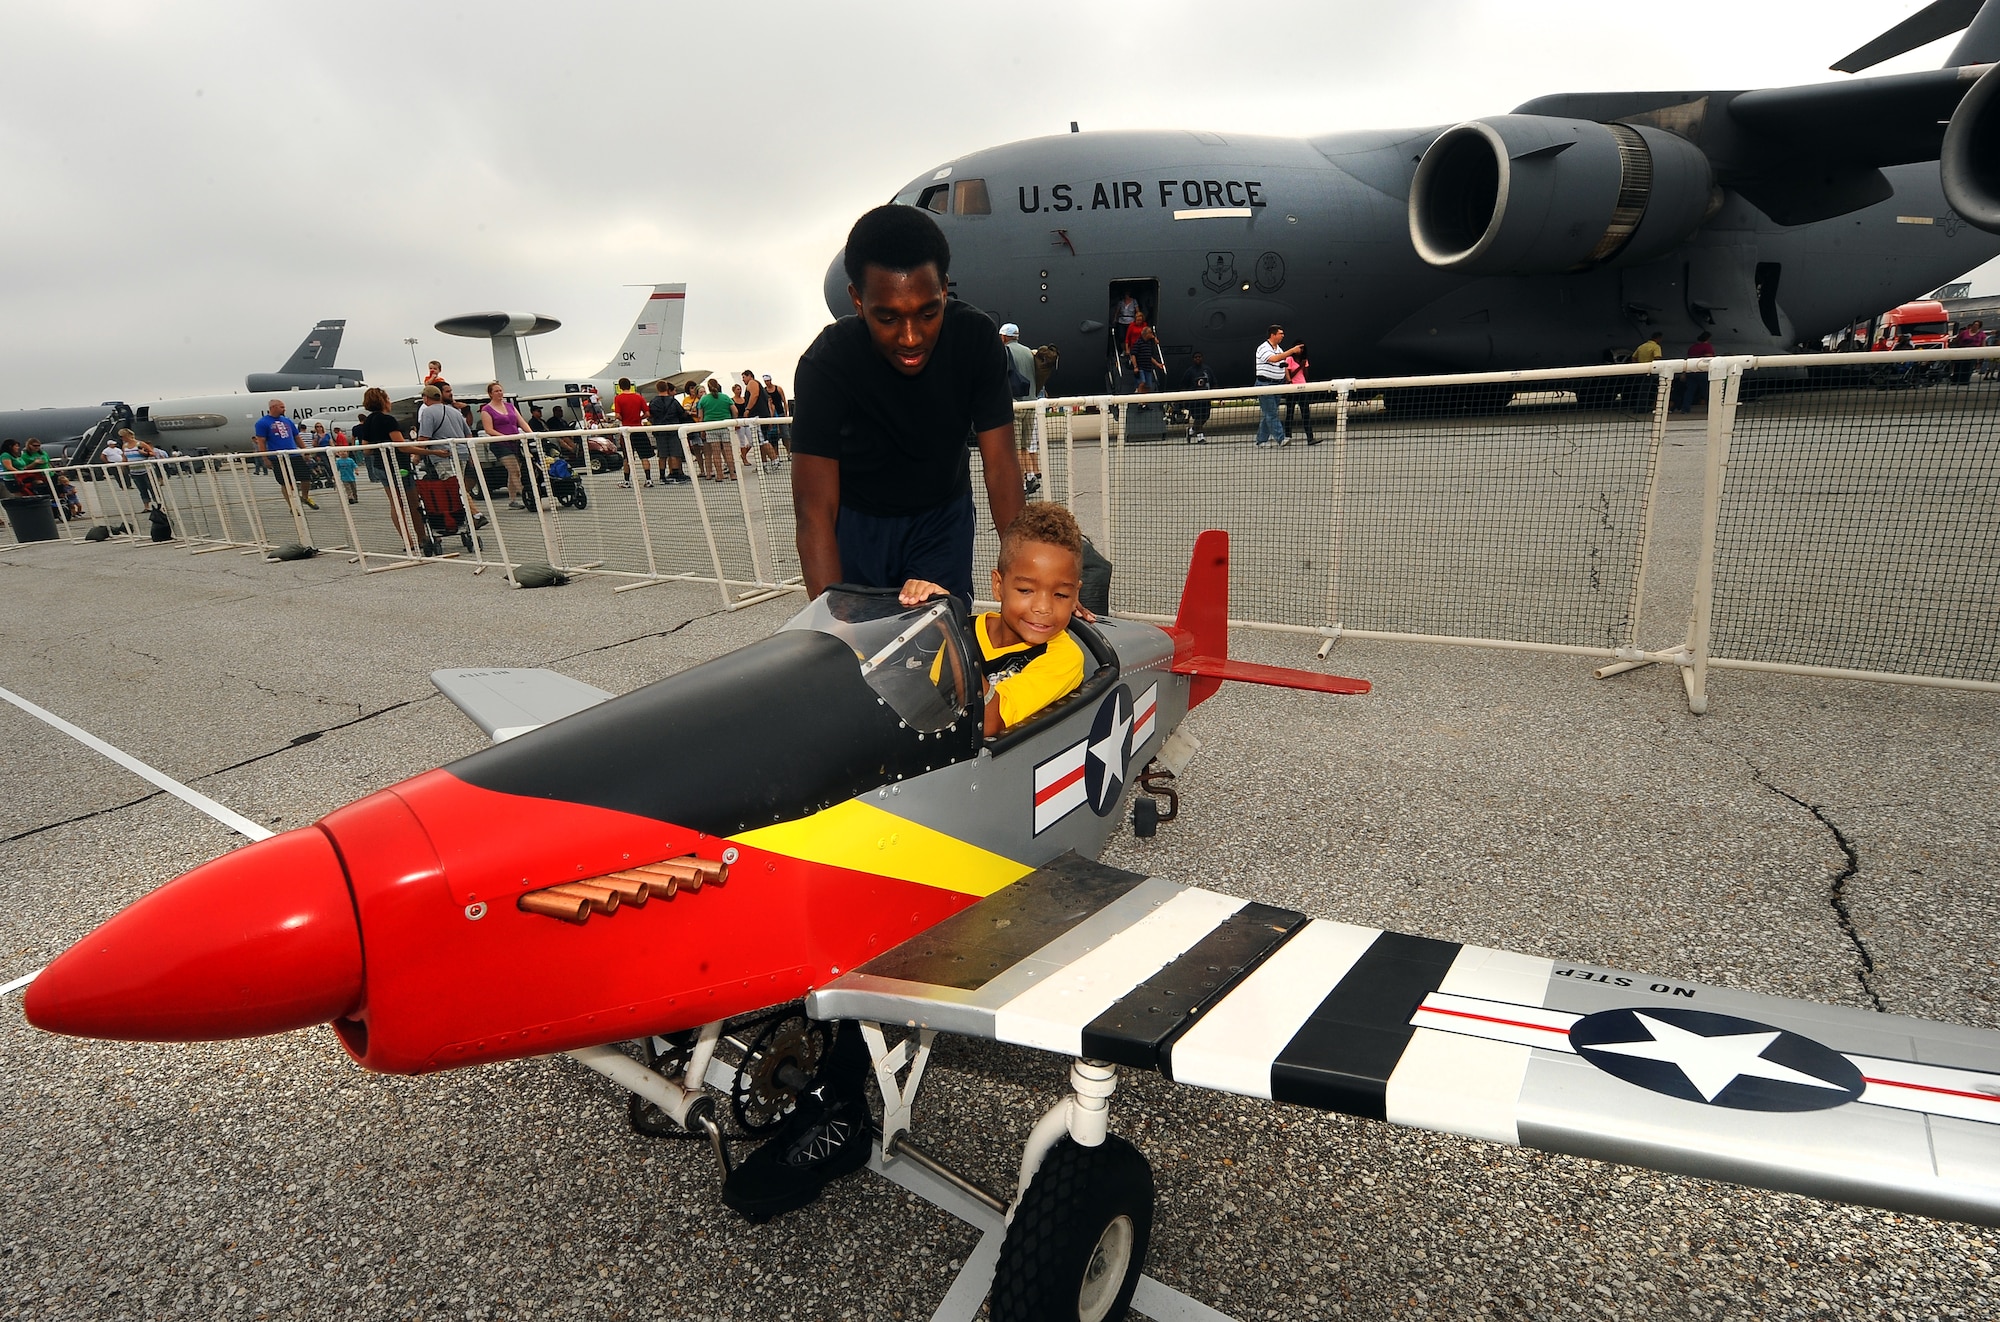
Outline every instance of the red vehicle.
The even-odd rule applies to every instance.
[[[1921,349],[1947,348],[1952,334],[1947,312],[1937,300],[1915,300],[1901,305],[1883,316],[1875,349],[1885,351],[1894,348],[1899,338],[1906,333],[1910,336],[1913,347]]]

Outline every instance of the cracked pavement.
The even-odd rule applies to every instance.
[[[1375,681],[1371,696],[1320,700],[1233,685],[1189,722],[1204,746],[1183,782],[1183,817],[1147,841],[1116,835],[1107,861],[1332,918],[1657,974],[2000,1028],[2000,704],[1985,696],[1735,673],[1714,679],[1712,715],[1687,714],[1676,674],[1658,666],[1597,683],[1584,660],[1348,641],[1324,665]],[[961,1225],[866,1176],[837,1185],[814,1210],[751,1229],[720,1209],[710,1159],[697,1145],[636,1138],[611,1087],[567,1061],[528,1061],[415,1079],[362,1074],[322,1031],[192,1047],[65,1041],[33,1033],[13,1000],[0,1007],[1,1096],[0,1317],[927,1318],[974,1239]],[[1111,1122],[1152,1160],[1161,1196],[1150,1269],[1169,1284],[1238,1317],[1982,1318],[2000,1315],[1997,1232],[1470,1142],[1125,1077]],[[0,626],[0,682],[257,820],[283,829],[480,746],[479,734],[427,682],[440,666],[549,665],[618,692],[771,632],[792,608],[783,601],[722,615],[711,591],[679,584],[614,596],[600,583],[526,592],[445,564],[366,579],[332,557],[280,565],[135,545],[0,548],[11,610]],[[0,709],[8,750],[0,812],[0,982],[38,963],[159,882],[240,842],[222,828],[7,706]],[[989,1183],[1011,1184],[1010,1158],[1061,1082],[1064,1062],[1008,1047],[944,1040],[918,1105],[918,1139]],[[1313,667],[1311,641],[1238,634],[1245,659]]]

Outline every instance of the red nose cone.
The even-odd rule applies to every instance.
[[[167,1041],[217,1040],[277,1033],[330,1020],[357,1008],[363,984],[362,950],[350,892],[342,866],[323,831],[312,826],[246,846],[189,872],[130,905],[56,959],[27,990],[23,1003],[29,1022],[46,1031],[105,1039]]]

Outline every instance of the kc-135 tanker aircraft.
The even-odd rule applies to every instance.
[[[1062,352],[1051,395],[1106,390],[1113,311],[1130,294],[1156,327],[1172,368],[1199,349],[1219,386],[1249,383],[1252,347],[1272,322],[1308,347],[1314,379],[1601,364],[1660,330],[1673,347],[1709,330],[1720,353],[1781,353],[1918,296],[2000,254],[2000,2],[1941,0],[1834,65],[1852,73],[1966,28],[1941,70],[1787,88],[1557,94],[1463,124],[1289,138],[1179,131],[1074,132],[970,152],[910,181],[892,199],[935,212],[951,243],[954,292]],[[850,310],[839,257],[826,271],[825,298],[836,317]]]
[[[1091,665],[1077,692],[997,739],[983,738],[979,650],[955,598],[906,609],[892,592],[832,588],[773,636],[616,698],[547,671],[462,670],[433,677],[496,744],[197,868],[144,897],[59,956],[27,990],[27,1018],[48,1031],[124,1040],[189,1041],[276,1033],[322,1023],[365,1069],[412,1074],[565,1051],[630,1091],[634,1126],[707,1135],[728,1170],[727,1138],[771,1133],[827,1054],[828,1021],[857,1021],[883,1095],[877,1160],[938,1168],[907,1133],[934,1035],[946,1031],[1069,1056],[1071,1089],[1029,1136],[996,1268],[991,1315],[1000,1322],[1121,1317],[1139,1281],[1153,1216],[1150,1166],[1110,1129],[1118,1069],[1155,1070],[1177,1083],[1469,1136],[2000,1226],[2000,1034],[1703,986],[1333,922],[1094,862],[1129,802],[1144,834],[1196,746],[1177,726],[1227,680],[1351,695],[1367,682],[1229,659],[1227,535],[1198,539],[1174,625],[1110,619],[1071,626]]]

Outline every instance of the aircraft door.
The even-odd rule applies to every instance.
[[[1110,281],[1107,304],[1105,357],[1106,361],[1105,379],[1107,389],[1114,394],[1133,394],[1138,385],[1129,348],[1128,330],[1138,315],[1143,315],[1147,323],[1157,328],[1160,305],[1160,281],[1156,278],[1128,278]]]

